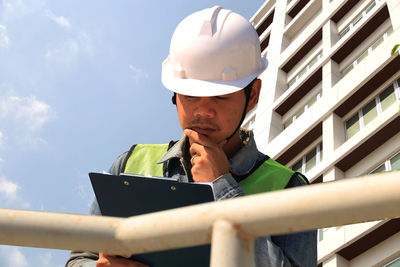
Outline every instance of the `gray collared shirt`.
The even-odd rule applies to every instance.
[[[317,239],[316,230],[302,232],[282,235],[260,237],[255,239],[255,262],[257,267],[294,266],[299,266],[314,267],[317,263]],[[252,133],[251,133],[247,143],[229,160],[229,164],[230,172],[219,177],[212,182],[214,189],[215,200],[223,200],[246,195],[234,177],[248,175],[260,161],[264,161],[267,157],[257,149]],[[178,180],[182,182],[189,182],[191,176],[190,171],[191,167],[188,152],[186,136],[182,136],[180,140],[176,142],[160,160],[160,164],[164,164],[164,175]],[[65,267],[94,267],[98,256],[96,253],[86,252],[71,252],[70,258]],[[126,152],[118,157],[110,169],[110,174],[119,175],[122,171],[123,163],[128,153]],[[289,182],[286,188],[305,185],[305,182],[295,173]],[[90,210],[90,214],[101,215],[97,202],[95,199]],[[266,205],[271,205],[271,203],[266,203]]]

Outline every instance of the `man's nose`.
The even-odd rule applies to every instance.
[[[198,117],[202,117],[213,118],[215,115],[215,109],[211,100],[211,98],[206,97],[202,97],[198,99],[194,105],[196,105],[194,109],[194,116]]]

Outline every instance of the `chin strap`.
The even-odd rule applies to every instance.
[[[246,116],[247,112],[248,105],[250,98],[250,96],[252,89],[253,84],[256,79],[253,80],[253,81],[244,88],[244,92],[246,97],[246,101],[243,113],[240,121],[238,125],[235,129],[233,133],[227,138],[226,139],[227,142],[233,137],[240,128]]]
[[[174,93],[171,99],[173,105],[176,105],[176,93]]]

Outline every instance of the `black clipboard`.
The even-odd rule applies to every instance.
[[[182,183],[169,178],[155,177],[149,177],[138,175],[122,175],[118,176],[100,173],[89,173],[89,175],[100,210],[103,216],[127,217],[176,208],[197,204],[214,201],[213,187],[209,184],[197,183]],[[189,266],[198,267],[204,267],[209,266],[210,258],[210,245],[202,245],[191,247],[139,254],[132,256],[132,259],[139,261],[153,267],[185,267]]]

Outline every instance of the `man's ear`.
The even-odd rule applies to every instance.
[[[250,111],[251,110],[257,105],[260,93],[261,87],[261,81],[260,79],[256,79],[253,83],[252,88],[250,95],[248,106],[248,109],[246,110]]]

